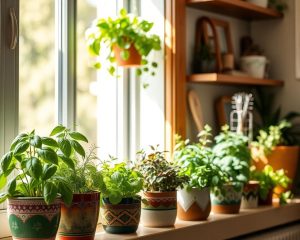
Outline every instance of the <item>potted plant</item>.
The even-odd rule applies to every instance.
[[[151,151],[148,155],[145,151],[139,151],[137,158],[136,168],[140,171],[144,178],[144,191],[142,195],[141,223],[145,226],[150,227],[162,227],[173,226],[175,223],[177,212],[177,200],[176,191],[178,187],[182,188],[187,179],[186,177],[179,174],[179,167],[173,163],[166,160],[165,156],[165,152],[158,150],[158,146],[151,146]]]
[[[222,127],[222,131],[219,135],[215,137],[216,144],[213,148],[214,159],[213,160],[214,163],[219,166],[225,175],[225,183],[221,187],[217,187],[213,188],[211,196],[212,200],[212,211],[215,213],[238,213],[240,208],[243,186],[249,180],[250,168],[250,151],[248,148],[248,138],[240,134],[229,131],[229,127],[227,125]]]
[[[60,176],[65,178],[70,185],[73,195],[71,206],[62,203],[61,218],[58,233],[58,239],[62,240],[69,239],[78,239],[93,240],[94,238],[99,216],[100,200],[100,194],[97,190],[101,188],[103,181],[102,176],[97,169],[96,161],[97,159],[94,146],[87,155],[80,142],[88,142],[88,140],[83,134],[66,128],[62,126],[57,126],[50,135],[55,137],[61,150],[58,157],[64,159],[64,163],[61,164],[57,173]]]
[[[60,165],[64,160],[57,154],[61,150],[58,143],[53,138],[47,137],[41,137],[33,131],[29,133],[23,133],[17,136],[12,143],[9,151],[1,158],[0,185],[0,189],[6,186],[7,191],[0,195],[0,203],[8,199],[8,216],[10,228],[13,238],[18,239],[55,239],[60,220],[61,204],[61,198],[68,206],[72,200],[72,192],[69,184],[64,176],[57,176],[56,173]],[[7,182],[7,178],[12,175],[11,181]]]
[[[183,220],[194,221],[207,219],[211,211],[210,188],[212,187],[221,185],[224,179],[223,173],[219,167],[213,163],[213,156],[212,149],[207,146],[211,141],[211,128],[206,125],[203,131],[198,134],[199,142],[191,145],[188,140],[184,141],[179,136],[175,147],[174,156],[175,161],[180,168],[180,173],[188,177],[188,181],[184,186],[184,188],[179,190],[177,194],[178,202],[178,217]]]
[[[104,19],[99,19],[95,20],[91,27],[87,30],[86,35],[88,49],[91,54],[95,56],[101,56],[101,49],[109,49],[108,56],[107,58],[110,64],[108,70],[110,74],[115,75],[116,69],[116,63],[119,66],[140,66],[137,70],[137,74],[140,75],[144,72],[148,72],[155,76],[155,70],[157,67],[157,63],[149,60],[149,52],[161,50],[161,42],[159,36],[149,33],[153,26],[153,23],[147,21],[126,13],[126,9],[121,9],[119,16],[115,19],[110,18]],[[98,68],[101,68],[101,63],[99,61],[94,65]]]
[[[298,165],[299,150],[299,146],[288,146],[289,143],[286,137],[287,133],[286,133],[292,125],[289,121],[283,120],[278,125],[274,125],[269,126],[267,130],[261,129],[257,137],[257,141],[253,141],[251,145],[251,154],[254,161],[253,162],[257,169],[260,170],[264,169],[265,165],[271,165],[275,170],[284,169],[287,175],[290,179],[294,179],[296,174],[297,165]],[[291,184],[285,186],[289,189],[291,189]],[[277,188],[276,191],[282,191],[282,188]]]
[[[104,230],[109,233],[132,233],[136,231],[140,220],[141,208],[141,199],[137,194],[141,191],[143,184],[143,180],[142,175],[131,167],[127,166],[125,162],[119,163],[115,163],[116,159],[111,159],[103,163],[101,169],[104,184],[100,187],[101,197],[100,213]]]
[[[289,191],[282,192],[278,193],[274,191],[276,186],[280,186],[281,187],[286,188],[291,181],[287,176],[284,169],[280,169],[275,171],[274,170],[270,165],[266,165],[263,169],[264,170],[257,170],[254,165],[251,169],[251,179],[254,180],[258,181],[260,186],[259,191],[259,204],[262,205],[272,205],[273,194],[274,195],[276,195],[279,199],[279,203],[281,204],[285,204],[287,199],[291,197],[291,192]]]

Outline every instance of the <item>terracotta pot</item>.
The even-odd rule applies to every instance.
[[[129,49],[128,48],[129,54],[129,58],[126,60],[125,60],[121,57],[121,53],[123,50],[118,45],[114,45],[113,48],[113,49],[118,67],[119,66],[126,67],[133,67],[140,66],[141,64],[141,56],[136,49],[132,43]]]
[[[259,188],[259,182],[257,181],[251,181],[246,184],[245,185],[243,190],[242,197],[241,208],[244,209],[250,209],[257,208],[258,206]]]
[[[106,232],[115,234],[126,233],[134,233],[137,229],[140,221],[141,207],[141,200],[138,198],[123,198],[119,204],[111,204],[108,199],[103,198],[100,207],[100,211],[102,222],[103,227]]]
[[[177,205],[178,211],[177,215],[180,219],[188,221],[195,221],[206,220],[210,214],[211,208],[210,194],[210,190],[211,189],[207,188],[202,189],[194,188],[190,190],[188,190],[182,189],[177,192],[177,200],[178,198]]]
[[[70,240],[74,239],[87,240],[93,240],[95,235],[99,215],[100,201],[100,193],[96,192],[90,192],[92,193],[73,194],[73,198],[71,206],[67,207],[63,202],[62,204],[61,215],[61,219],[59,227],[58,235],[58,239],[63,240]]]
[[[7,208],[10,229],[14,240],[20,240],[37,239],[50,240],[55,240],[59,224],[61,211],[61,200],[57,199],[51,204],[47,205],[43,198],[18,197],[18,198],[8,199],[8,210]]]
[[[259,196],[259,200],[258,204],[264,206],[271,206],[273,203],[273,189],[270,189],[265,199],[263,199],[260,197]]]
[[[295,177],[298,163],[299,155],[299,147],[297,146],[278,146],[276,147],[275,147],[271,154],[266,157],[267,158],[262,161],[258,160],[253,161],[254,164],[258,170],[262,170],[264,168],[266,164],[268,164],[272,166],[274,170],[285,169],[287,172],[287,176],[293,180]],[[282,188],[276,187],[274,191],[277,193],[281,193],[285,190]],[[251,151],[255,151],[257,149],[253,148],[252,147]],[[286,189],[291,189],[292,185],[291,183],[290,186]]]
[[[223,188],[216,188],[211,192],[212,212],[216,213],[229,214],[234,214],[239,213],[241,203],[242,193],[243,188],[242,188],[238,191],[235,189],[233,185],[229,184],[226,184],[221,187]]]
[[[171,192],[144,192],[142,198],[141,222],[144,226],[149,227],[167,227],[172,226],[175,224],[177,212],[177,203],[176,190]]]

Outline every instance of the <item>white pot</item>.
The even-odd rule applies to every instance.
[[[266,69],[267,60],[265,56],[258,56],[255,55],[251,56],[247,56],[241,57],[241,70],[245,72],[249,75],[255,78],[264,78]]]
[[[254,4],[259,6],[264,7],[266,8],[268,5],[268,0],[247,0],[247,2]]]

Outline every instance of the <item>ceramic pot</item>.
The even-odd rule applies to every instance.
[[[273,189],[274,188],[270,189],[265,199],[262,199],[259,195],[259,199],[258,204],[262,206],[271,206],[273,203]]]
[[[8,208],[7,208],[9,224],[11,232],[13,239],[18,240],[38,239],[49,240],[55,240],[59,224],[61,212],[61,200],[57,199],[51,204],[47,205],[43,198],[39,197],[35,198],[25,197],[20,197],[18,198],[8,199]]]
[[[121,52],[124,50],[117,45],[113,45],[113,50],[115,55],[116,61],[118,66],[127,67],[131,67],[140,66],[141,64],[141,56],[136,49],[132,43],[129,49],[128,48],[129,54],[129,58],[126,60],[124,60],[121,56]]]
[[[259,56],[254,55],[252,56],[247,56],[241,57],[241,70],[245,72],[251,76],[255,78],[264,78],[266,70],[267,60],[265,56]]]
[[[247,2],[257,5],[261,7],[262,7],[266,8],[268,5],[268,0],[247,0]]]
[[[195,221],[206,220],[208,217],[210,213],[211,209],[210,192],[209,188],[197,189],[199,188],[195,188],[188,190],[182,189],[177,192],[177,205],[178,211],[177,215],[180,219],[188,221]]]
[[[245,185],[243,190],[242,197],[241,208],[244,209],[253,209],[258,207],[259,188],[259,182],[257,181],[251,181],[246,184]]]
[[[241,203],[242,193],[243,188],[239,189],[240,190],[235,189],[233,185],[231,184],[226,184],[222,186],[222,190],[221,188],[215,188],[211,193],[212,211],[215,213],[230,214],[234,214],[239,213]]]
[[[106,232],[115,234],[126,233],[134,233],[137,229],[140,221],[141,207],[141,200],[137,198],[123,198],[119,204],[111,204],[107,198],[103,198],[101,202],[100,209],[101,218],[103,227]]]
[[[141,222],[144,226],[149,227],[169,227],[174,225],[176,220],[177,210],[177,203],[176,190],[171,192],[144,192],[142,198]]]
[[[62,203],[61,214],[61,219],[58,232],[58,239],[63,240],[71,240],[75,239],[86,240],[93,240],[95,235],[99,215],[100,201],[100,193],[96,192],[90,192],[92,193],[73,194],[73,198],[72,203],[69,207]]]

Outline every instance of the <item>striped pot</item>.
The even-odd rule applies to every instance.
[[[178,213],[177,215],[180,219],[188,221],[198,221],[205,220],[207,219],[209,215],[211,210],[210,189],[208,188],[198,189],[200,188],[193,188],[189,190],[182,189],[177,192],[177,196],[178,202],[177,200]]]
[[[259,188],[259,182],[257,181],[251,181],[246,184],[245,185],[243,190],[242,197],[241,208],[244,209],[253,209],[258,207]]]
[[[100,201],[100,193],[96,192],[92,192],[88,193],[78,194],[73,194],[73,198],[71,206],[67,207],[64,203],[62,203],[61,214],[61,219],[58,232],[58,239],[63,240],[71,240],[75,239],[79,240],[93,240],[95,235],[99,215]]]
[[[144,226],[149,227],[166,227],[173,226],[175,223],[177,212],[177,201],[176,190],[171,192],[144,192],[142,198],[141,222]]]
[[[141,202],[139,198],[123,198],[119,204],[111,204],[107,198],[103,198],[101,202],[100,211],[102,223],[103,227],[106,232],[115,234],[124,233],[132,233],[136,232],[140,220],[141,208]]]
[[[231,184],[225,184],[220,188],[216,188],[211,192],[212,210],[215,213],[230,214],[234,214],[239,213],[240,209],[242,194],[242,192],[243,188],[237,189]]]
[[[59,224],[61,212],[61,203],[60,199],[56,199],[52,204],[47,205],[42,197],[33,198],[27,197],[20,197],[18,198],[8,199],[8,216],[10,229],[14,240],[36,240],[40,239],[47,240],[55,240],[55,239]]]

